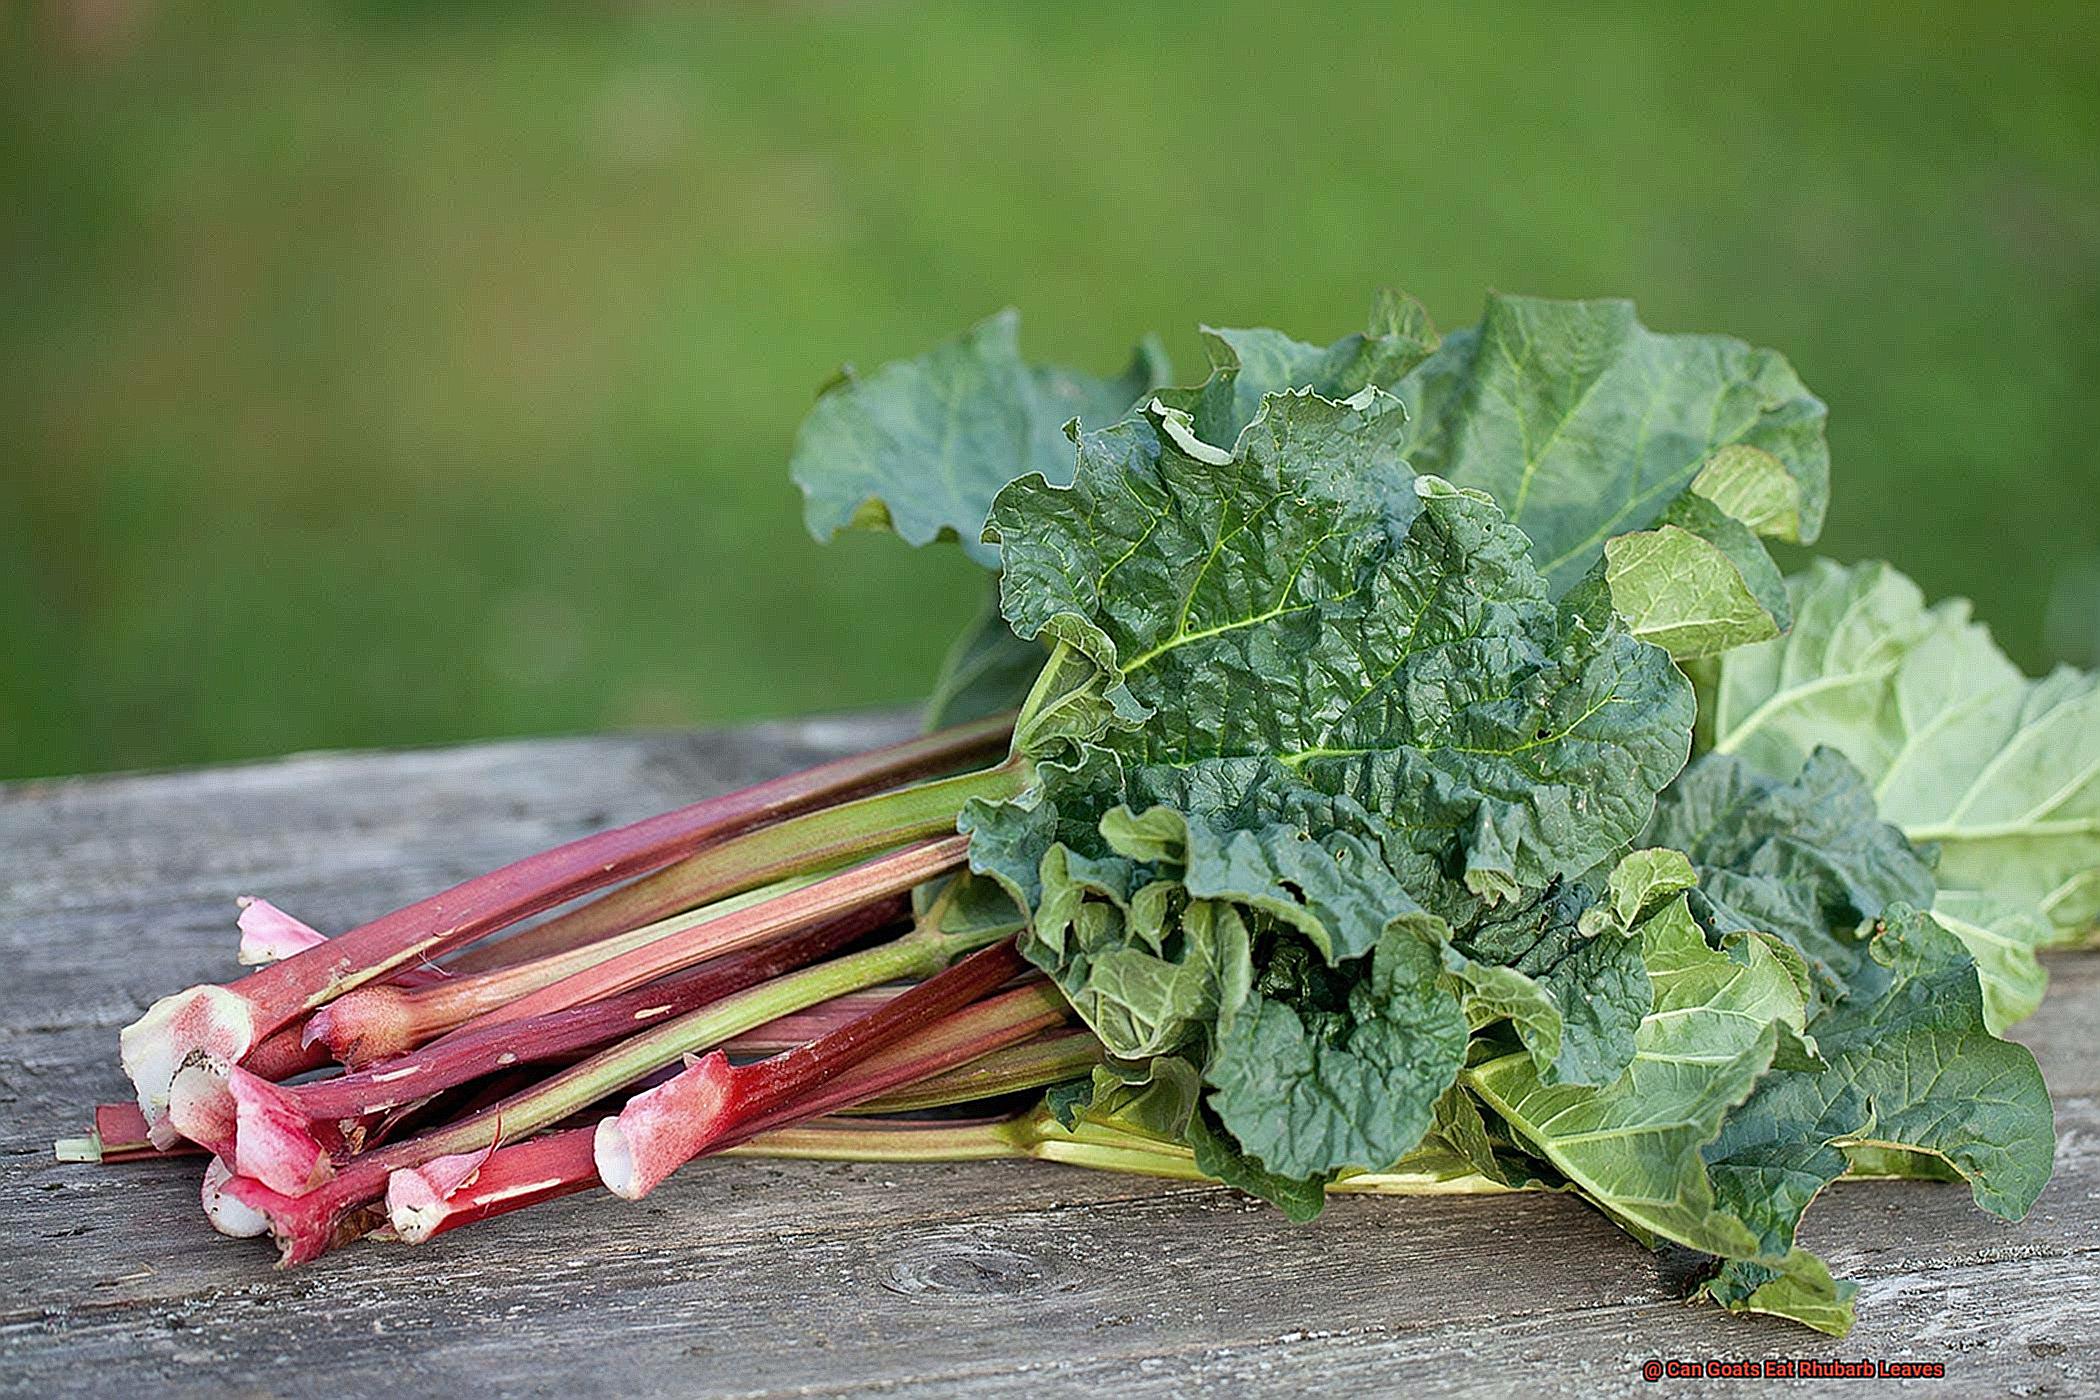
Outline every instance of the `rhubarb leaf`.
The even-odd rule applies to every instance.
[[[1789,637],[1731,653],[1720,661],[1703,706],[1702,729],[1710,746],[1772,774],[1790,771],[1818,744],[1842,751],[1868,777],[1882,814],[1918,842],[1939,847],[1938,878],[1949,926],[1962,935],[1996,987],[1992,1019],[2000,1027],[2018,1018],[2043,980],[2032,951],[2046,920],[2048,942],[2073,942],[2100,919],[2100,675],[2063,669],[2040,681],[2022,677],[1958,598],[1928,608],[1916,584],[1882,563],[1843,567],[1823,560],[1789,582],[1797,621]]]
[[[791,477],[805,494],[805,523],[820,541],[847,527],[888,528],[914,546],[953,537],[979,562],[996,568],[998,552],[979,537],[993,495],[1010,480],[1032,472],[1058,482],[1070,479],[1074,451],[1064,426],[1076,417],[1084,427],[1106,425],[1124,414],[1147,390],[1171,377],[1163,355],[1151,341],[1139,346],[1126,370],[1111,379],[1027,363],[1019,353],[1017,312],[1005,310],[919,357],[886,364],[864,378],[848,368],[824,391],[798,433],[790,464]]]
[[[1708,755],[1698,760],[1666,790],[1642,839],[1647,844],[1672,847],[1688,855],[1701,880],[1691,902],[1705,923],[1720,932],[1752,930],[1779,937],[1805,960],[1818,985],[1818,1001],[1841,1001],[1863,956],[1855,931],[1892,903],[1929,904],[1935,894],[1931,869],[1898,829],[1878,817],[1870,790],[1857,770],[1834,750],[1819,749],[1786,781],[1774,780],[1729,755]]]
[[[2053,942],[2056,933],[2033,905],[1973,890],[1940,890],[1930,909],[1935,920],[1959,938],[1975,961],[1982,986],[1987,1026],[1995,1035],[2027,1018],[2039,1007],[2046,990],[2047,976],[2034,951]]]
[[[1432,1122],[1436,1101],[1453,1082],[1463,1057],[1468,1027],[1457,1003],[1439,983],[1437,947],[1409,930],[1394,929],[1369,957],[1369,968],[1330,966],[1300,940],[1286,937],[1263,959],[1251,992],[1223,1023],[1205,1079],[1216,1087],[1208,1102],[1240,1148],[1273,1173],[1290,1178],[1318,1177],[1349,1166],[1375,1171],[1390,1165],[1418,1144]]]
[[[1369,387],[1388,391],[1438,347],[1438,337],[1424,307],[1411,297],[1387,289],[1376,298],[1365,330],[1323,347],[1301,342],[1282,332],[1265,328],[1203,328],[1202,334],[1212,373],[1199,386],[1159,391],[1160,401],[1187,414],[1193,431],[1203,441],[1221,449],[1232,449],[1243,429],[1258,416],[1263,400],[1272,393],[1309,389],[1328,399],[1345,399]]]
[[[1495,901],[1585,871],[1636,833],[1687,750],[1688,688],[1666,654],[1629,636],[1608,610],[1551,603],[1529,560],[1527,542],[1486,498],[1410,474],[1397,454],[1398,405],[1372,390],[1340,403],[1301,391],[1270,397],[1231,457],[1194,439],[1182,414],[1167,408],[1082,438],[1079,471],[1069,488],[1027,478],[1002,491],[991,518],[1005,553],[1004,610],[1018,636],[1043,638],[1083,655],[1101,670],[1099,685],[1150,717],[1096,740],[1133,771],[1166,765],[1230,789],[1291,780],[1355,803],[1404,841],[1419,863],[1456,869],[1463,887],[1453,898]]]
[[[1546,1084],[1604,1085],[1617,1078],[1634,1056],[1636,1030],[1651,1006],[1653,993],[1638,938],[1630,935],[1644,913],[1695,883],[1689,866],[1678,852],[1631,852],[1608,875],[1601,904],[1587,882],[1570,882],[1521,909],[1495,911],[1463,935],[1445,954],[1445,967],[1458,979],[1470,1022],[1476,1028],[1507,1018]]]
[[[1793,1249],[1775,1266],[1745,1261],[1727,1261],[1713,1278],[1702,1284],[1697,1293],[1736,1313],[1759,1313],[1787,1318],[1837,1338],[1847,1335],[1855,1322],[1854,1303],[1859,1287],[1853,1282],[1833,1279],[1825,1262],[1807,1250]]]
[[[1461,1062],[1469,1028],[1440,951],[1452,919],[1470,928],[1568,888],[1636,831],[1688,748],[1688,688],[1666,654],[1631,637],[1596,598],[1548,599],[1524,539],[1486,498],[1412,475],[1397,455],[1403,417],[1394,401],[1370,389],[1340,403],[1303,390],[1268,396],[1228,453],[1199,439],[1187,414],[1166,405],[1081,439],[1079,471],[1068,488],[1026,478],[1002,491],[990,523],[1003,548],[1005,612],[1017,635],[1049,642],[1052,660],[1016,728],[1028,753],[1048,712],[1107,715],[1092,733],[1058,728],[1085,756],[1067,767],[1042,768],[1033,794],[965,813],[975,866],[1004,880],[1036,913],[1024,943],[1113,1053],[1135,1059],[1180,1050],[1202,1064],[1215,1151],[1239,1156],[1217,1172],[1296,1210],[1337,1170],[1385,1168],[1420,1141]],[[1622,934],[1592,947],[1576,928],[1587,898],[1566,904],[1554,957],[1537,965],[1545,995],[1569,1002],[1549,1061],[1582,1078],[1609,1078],[1624,1057],[1597,1016],[1626,1003],[1628,1028],[1645,1011],[1646,989],[1610,963]],[[1095,672],[1090,686],[1056,679],[1077,658]]]
[[[1617,536],[1605,542],[1606,576],[1614,604],[1635,634],[1670,651],[1679,660],[1699,659],[1780,635],[1792,622],[1785,589],[1779,570],[1749,527],[1698,493],[1695,486],[1661,515],[1654,528]]]
[[[1847,1001],[1822,1012],[1808,1026],[1828,1067],[1814,1074],[1777,1070],[1734,1112],[1704,1154],[1719,1202],[1758,1235],[1757,1253],[1769,1262],[1790,1250],[1801,1215],[1819,1192],[1847,1169],[1843,1147],[1852,1143],[1926,1153],[1943,1161],[1969,1182],[1978,1206],[2010,1220],[2024,1217],[2050,1176],[2054,1152],[2053,1109],[2032,1053],[1989,1033],[1973,963],[1959,941],[1928,916],[1904,906],[1893,906],[1877,924]],[[1728,1265],[1721,1273],[1722,1288],[1733,1295],[1763,1285],[1763,1275]]]
[[[1417,421],[1408,456],[1417,468],[1491,493],[1536,545],[1540,570],[1556,592],[1567,590],[1598,558],[1609,538],[1649,527],[1686,489],[1703,478],[1707,499],[1772,537],[1804,542],[1816,538],[1828,500],[1828,451],[1823,434],[1826,412],[1780,355],[1722,336],[1658,334],[1640,325],[1630,301],[1561,301],[1491,294],[1480,326],[1445,337],[1440,349],[1393,389]],[[1794,488],[1788,492],[1752,452],[1776,464]]]

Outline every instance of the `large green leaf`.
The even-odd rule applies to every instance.
[[[2054,1151],[2053,1112],[2031,1052],[1989,1033],[1973,964],[1961,944],[1930,917],[1897,905],[1879,923],[1846,1002],[1823,1011],[1808,1026],[1828,1067],[1817,1074],[1777,1070],[1732,1114],[1704,1154],[1719,1202],[1758,1235],[1758,1251],[1767,1261],[1787,1254],[1805,1208],[1847,1167],[1846,1146],[1856,1144],[1930,1154],[1966,1178],[1980,1207],[2011,1220],[2024,1217],[2050,1176]],[[1766,1270],[1729,1264],[1722,1272],[1717,1296],[1736,1306],[1771,1283]],[[1798,1279],[1791,1307],[1819,1306],[1816,1290],[1800,1291]],[[1790,1311],[1766,1295],[1762,1310]]]
[[[1755,1257],[1761,1250],[1756,1236],[1718,1203],[1700,1150],[1719,1133],[1728,1111],[1748,1098],[1759,1080],[1782,1055],[1799,1055],[1806,1010],[1800,989],[1779,955],[1762,938],[1736,934],[1719,949],[1710,948],[1681,894],[1644,921],[1638,933],[1655,1000],[1636,1033],[1636,1055],[1623,1075],[1605,1088],[1545,1084],[1528,1054],[1505,1055],[1467,1069],[1464,1081],[1531,1147],[1610,1214],[1638,1231],[1729,1257]]]
[[[1703,476],[1706,498],[1767,535],[1805,542],[1816,538],[1828,499],[1828,453],[1823,434],[1825,411],[1780,355],[1723,336],[1658,334],[1640,325],[1631,302],[1557,300],[1491,295],[1480,326],[1451,336],[1395,389],[1417,421],[1409,454],[1417,469],[1490,492],[1536,544],[1541,571],[1556,591],[1564,591],[1594,563],[1612,537],[1645,529]]]
[[[1082,438],[1079,472],[1067,489],[1031,477],[1002,491],[991,518],[1004,550],[1003,608],[1017,635],[1049,639],[1085,655],[1101,670],[1101,685],[1151,713],[1139,726],[1098,739],[1129,769],[1203,770],[1221,787],[1250,788],[1262,773],[1352,799],[1431,865],[1460,871],[1466,896],[1496,900],[1580,874],[1634,835],[1687,750],[1687,688],[1666,654],[1631,637],[1608,611],[1553,604],[1529,560],[1527,542],[1486,498],[1410,474],[1397,453],[1403,418],[1393,400],[1371,390],[1341,403],[1305,391],[1272,396],[1230,456],[1195,439],[1184,416],[1167,408]]]
[[[1867,775],[1882,813],[1920,843],[1936,843],[1948,922],[1969,944],[1991,981],[1993,1024],[2004,1025],[2030,1009],[2042,977],[2031,950],[2045,919],[2057,941],[2077,938],[2100,916],[2100,676],[2064,670],[2037,682],[2020,675],[1958,598],[1929,608],[1915,584],[1884,564],[1838,565],[1822,560],[1790,583],[1797,623],[1788,638],[1732,652],[1718,663],[1701,719],[1710,746],[1772,773],[1790,772],[1818,744],[1840,750]]]
[[[1114,1053],[1135,1059],[1178,1051],[1200,1063],[1211,1090],[1202,1120],[1219,1173],[1296,1210],[1336,1170],[1385,1167],[1420,1141],[1462,1058],[1468,1027],[1441,953],[1450,920],[1472,928],[1578,879],[1637,831],[1689,747],[1688,687],[1666,654],[1635,639],[1594,598],[1553,602],[1529,560],[1528,542],[1486,498],[1414,476],[1398,455],[1405,415],[1374,388],[1337,402],[1305,389],[1269,395],[1227,452],[1200,439],[1188,414],[1167,405],[1082,438],[1078,472],[1067,488],[1029,477],[1000,493],[990,524],[1002,547],[1004,612],[1017,635],[1050,643],[1052,660],[1016,728],[1024,753],[1054,734],[1064,767],[1039,764],[1037,789],[1021,801],[970,808],[974,864],[1003,881],[1036,912],[1025,944]],[[1560,920],[1567,943],[1533,970],[1569,1008],[1558,1053],[1578,1075],[1607,1077],[1609,1011],[1631,983],[1576,930],[1581,902]]]
[[[825,390],[797,433],[790,473],[805,495],[805,522],[820,540],[850,526],[887,527],[913,545],[954,537],[979,562],[996,567],[998,553],[979,538],[991,500],[1005,483],[1033,471],[1057,481],[1070,479],[1074,452],[1063,427],[1076,417],[1084,427],[1104,425],[1123,415],[1146,391],[1170,377],[1164,357],[1150,341],[1139,347],[1126,371],[1112,378],[1029,364],[1018,347],[1018,313],[1007,309],[987,319],[962,336],[913,359],[892,362],[863,377],[847,369]]]

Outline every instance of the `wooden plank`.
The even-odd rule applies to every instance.
[[[1083,1388],[1134,1394],[1722,1394],[1728,1383],[1642,1383],[1638,1367],[1652,1357],[1868,1356],[1945,1361],[1947,1379],[1910,1385],[1912,1395],[2081,1393],[2100,1387],[2100,1048],[2100,955],[2058,958],[2051,1001],[2027,1028],[2060,1104],[2059,1175],[2028,1222],[2012,1227],[1973,1210],[1961,1187],[1861,1185],[1836,1188],[1811,1217],[1806,1240],[1862,1285],[1861,1329],[1843,1345],[1767,1319],[1736,1319],[1679,1303],[1686,1259],[1649,1256],[1569,1199],[1341,1200],[1313,1225],[1295,1226],[1229,1192],[1014,1162],[917,1168],[741,1162],[702,1163],[638,1207],[586,1196],[433,1243],[349,1250],[293,1274],[271,1273],[265,1246],[218,1239],[196,1214],[194,1162],[101,1169],[53,1164],[49,1139],[79,1130],[82,1105],[121,1093],[113,1031],[160,991],[230,971],[232,894],[263,892],[324,927],[339,928],[524,851],[899,733],[895,719],[777,726],[725,736],[567,740],[397,754],[310,757],[206,772],[30,784],[0,790],[0,961],[0,1232],[11,1257],[0,1288],[0,1391],[320,1393],[413,1389],[538,1394],[597,1388],[682,1395],[1002,1394]]]

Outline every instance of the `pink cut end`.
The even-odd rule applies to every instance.
[[[632,1097],[618,1116],[600,1121],[593,1140],[593,1153],[599,1177],[615,1195],[638,1201],[715,1139],[715,1128],[724,1120],[733,1071],[725,1055],[716,1051],[659,1086]]]
[[[436,1233],[450,1212],[446,1203],[456,1192],[471,1184],[490,1155],[490,1149],[477,1152],[440,1157],[418,1168],[396,1170],[390,1174],[386,1198],[389,1221],[400,1240],[413,1244],[423,1243]]]
[[[233,1175],[222,1159],[215,1156],[208,1165],[204,1174],[201,1192],[202,1206],[210,1222],[219,1233],[236,1238],[251,1238],[267,1233],[270,1227],[268,1217],[236,1199],[225,1190]]]
[[[283,1195],[299,1195],[312,1190],[333,1176],[333,1164],[294,1097],[278,1086],[237,1067],[230,1071],[226,1081],[235,1110],[234,1168],[241,1175],[255,1180]]]
[[[120,1034],[120,1056],[123,1068],[133,1084],[154,1146],[167,1149],[182,1140],[168,1119],[168,1098],[174,1079],[183,1069],[197,1064],[222,1071],[238,1062],[253,1046],[255,1021],[250,1005],[242,996],[224,987],[203,984],[160,999]]]
[[[244,1229],[253,1218],[261,1219],[279,1247],[279,1268],[287,1268],[316,1259],[336,1242],[340,1203],[325,1198],[330,1193],[320,1192],[290,1196],[274,1191],[253,1178],[233,1173],[217,1184],[219,1216]]]
[[[266,900],[245,895],[237,901],[241,909],[237,925],[241,935],[237,955],[240,964],[251,966],[279,961],[326,941],[325,935],[284,912]]]
[[[236,1103],[224,1074],[200,1064],[188,1066],[177,1073],[168,1093],[168,1121],[180,1137],[222,1158],[232,1159],[238,1134]]]

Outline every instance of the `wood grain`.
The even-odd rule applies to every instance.
[[[1947,1379],[1905,1386],[1915,1396],[2100,1394],[2100,1117],[2100,955],[2057,958],[2050,1001],[2020,1035],[2037,1050],[2058,1102],[2058,1175],[2029,1220],[2013,1227],[1974,1210],[1959,1186],[1858,1184],[1835,1188],[1810,1217],[1805,1240],[1862,1285],[1859,1330],[1842,1345],[1772,1320],[1736,1319],[1679,1302],[1689,1259],[1646,1254],[1570,1199],[1338,1200],[1318,1222],[1298,1227],[1230,1192],[1018,1163],[915,1167],[746,1162],[700,1163],[640,1206],[581,1196],[432,1243],[351,1249],[291,1275],[271,1272],[265,1246],[215,1237],[196,1210],[194,1162],[103,1168],[54,1164],[49,1141],[81,1130],[85,1106],[125,1091],[114,1064],[114,1031],[164,990],[232,973],[234,895],[259,892],[324,929],[340,929],[526,851],[901,734],[898,716],[758,727],[729,734],[516,742],[406,753],[319,755],[199,772],[30,783],[0,791],[0,1093],[0,1392],[15,1394],[566,1394],[579,1390],[700,1396],[1031,1394],[1473,1395],[1716,1394],[1771,1385],[1640,1381],[1650,1357],[1875,1357],[1946,1362]],[[1855,1382],[1789,1386],[1790,1393],[1858,1393]]]

